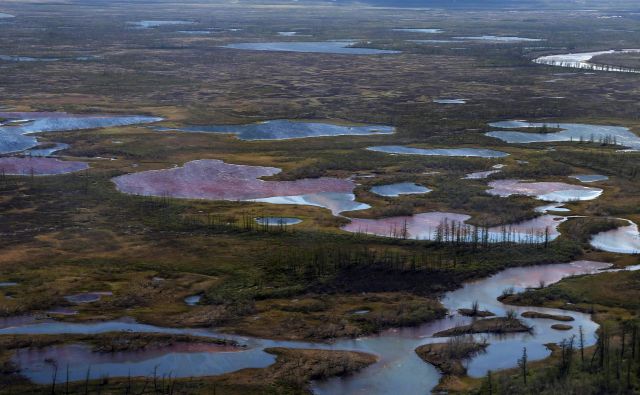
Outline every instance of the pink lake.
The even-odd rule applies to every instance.
[[[45,157],[2,157],[0,160],[0,172],[9,175],[33,175],[40,176],[66,174],[88,169],[89,165],[85,162],[69,161],[63,161],[58,159]]]
[[[505,197],[513,195],[522,195],[535,197],[540,200],[555,202],[564,202],[588,200],[592,200],[597,198],[603,193],[603,189],[569,184],[561,182],[524,182],[520,180],[508,179],[493,181],[488,184],[492,189],[486,191],[490,194]]]
[[[347,211],[345,207],[352,209],[361,209],[369,207],[356,202],[353,193],[356,184],[349,180],[327,177],[312,179],[303,179],[291,181],[274,181],[264,180],[260,178],[279,174],[281,168],[229,164],[219,160],[196,160],[175,168],[142,172],[120,176],[113,179],[119,191],[130,194],[149,196],[165,196],[177,198],[240,201],[254,201],[279,204],[294,204],[313,205],[330,208],[332,212]],[[347,201],[352,204],[336,204],[332,201]]]
[[[446,240],[453,236],[446,233],[445,228],[450,229],[455,224],[456,229],[460,229],[461,241],[472,242],[476,236],[476,228],[465,223],[472,217],[464,214],[441,212],[431,212],[407,216],[403,216],[378,219],[351,219],[351,223],[341,228],[347,232],[370,234],[384,237],[403,238],[422,240]],[[535,218],[517,223],[492,227],[486,230],[485,237],[488,242],[543,242],[547,236],[549,241],[557,238],[560,234],[557,228],[567,218],[548,215],[543,215]],[[477,237],[482,238],[483,232],[479,227]]]

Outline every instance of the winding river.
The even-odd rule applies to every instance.
[[[377,355],[380,361],[356,374],[315,383],[313,387],[316,394],[386,394],[391,393],[424,394],[433,389],[441,377],[435,368],[419,359],[414,351],[421,344],[444,341],[431,337],[435,332],[468,323],[473,319],[456,314],[457,309],[470,307],[477,300],[482,308],[503,316],[511,308],[519,314],[525,311],[535,311],[572,316],[571,331],[556,331],[549,327],[555,322],[545,319],[521,319],[525,323],[533,327],[533,332],[508,335],[477,335],[491,343],[486,352],[470,361],[467,368],[471,376],[484,376],[488,369],[494,370],[513,367],[525,346],[531,360],[540,359],[550,355],[544,344],[562,340],[578,333],[578,328],[583,327],[586,345],[594,344],[597,325],[588,314],[543,308],[505,306],[496,299],[504,289],[513,287],[516,293],[543,283],[550,284],[569,276],[595,273],[610,266],[606,263],[581,261],[578,262],[507,269],[491,277],[468,283],[459,289],[445,294],[442,302],[451,313],[449,317],[416,327],[387,330],[378,335],[354,339],[342,339],[330,344],[260,339],[218,333],[204,329],[182,329],[157,327],[124,320],[86,324],[51,321],[16,320],[0,323],[0,334],[66,334],[75,333],[90,334],[117,331],[176,333],[221,337],[239,341],[248,347],[243,351],[186,349],[179,347],[143,351],[104,354],[92,352],[89,346],[75,344],[49,347],[42,349],[21,349],[12,359],[22,370],[22,374],[37,383],[51,383],[54,363],[61,367],[69,366],[70,380],[83,380],[90,365],[90,376],[96,378],[106,376],[150,376],[156,370],[159,376],[185,377],[215,375],[250,367],[266,367],[274,362],[274,356],[263,351],[267,347],[281,347],[363,351]]]

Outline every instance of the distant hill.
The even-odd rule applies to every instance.
[[[342,4],[346,5],[351,4],[364,4],[373,6],[396,7],[455,8],[486,9],[532,9],[530,8],[579,9],[585,8],[594,9],[625,9],[627,10],[640,8],[640,1],[636,0],[291,0],[291,2],[299,3],[325,3]],[[272,2],[280,3],[287,2],[282,0],[273,0]],[[269,2],[269,0],[259,0],[262,2]]]
[[[358,2],[381,6],[406,7],[421,7],[466,8],[526,8],[543,5],[545,2],[542,0],[360,0]],[[355,2],[352,0],[338,0],[335,2],[344,3]]]

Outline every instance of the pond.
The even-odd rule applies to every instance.
[[[71,161],[63,161],[55,158],[37,157],[0,157],[0,174],[8,175],[31,176],[44,176],[66,174],[80,171],[88,169],[89,165],[85,162]]]
[[[547,357],[550,353],[544,344],[557,343],[576,334],[581,326],[584,332],[586,346],[594,345],[597,326],[588,314],[547,308],[506,306],[497,300],[504,289],[513,288],[516,293],[543,283],[549,285],[569,276],[596,273],[610,265],[605,263],[581,261],[570,263],[506,269],[491,277],[470,282],[459,289],[445,294],[442,301],[452,316],[415,327],[386,330],[378,335],[354,339],[340,339],[331,344],[268,340],[221,334],[204,329],[185,329],[156,327],[126,320],[91,323],[65,323],[54,321],[35,322],[28,319],[14,322],[0,330],[0,334],[92,334],[122,331],[154,333],[179,333],[236,340],[247,347],[235,352],[191,349],[170,346],[164,349],[155,349],[137,352],[101,353],[92,352],[89,346],[73,344],[35,349],[21,349],[11,359],[26,377],[38,383],[50,383],[53,378],[54,362],[59,366],[69,366],[70,380],[84,380],[87,373],[93,378],[103,377],[152,376],[155,371],[158,376],[191,377],[215,375],[250,368],[267,367],[275,361],[274,356],[262,351],[268,347],[281,347],[360,351],[375,354],[380,358],[377,363],[355,374],[314,383],[314,392],[318,394],[385,394],[394,393],[423,395],[435,387],[441,376],[435,368],[419,359],[413,350],[422,344],[445,341],[431,336],[438,331],[470,323],[472,319],[457,314],[458,308],[469,308],[476,300],[482,308],[503,316],[512,309],[519,315],[525,311],[571,316],[573,329],[563,332],[551,329],[551,321],[543,319],[520,318],[525,324],[533,327],[532,332],[504,335],[476,335],[477,339],[486,338],[490,345],[485,353],[469,361],[469,375],[476,377],[484,376],[488,368],[494,370],[514,367],[525,346],[531,361]],[[66,373],[58,376],[59,383],[65,380]]]
[[[503,130],[497,131],[493,131],[486,133],[487,136],[494,137],[509,143],[517,143],[521,144],[528,143],[561,142],[573,141],[574,142],[589,142],[613,144],[628,147],[632,150],[640,150],[640,138],[628,128],[619,126],[597,125],[569,123],[539,123],[523,121],[503,121],[489,124],[491,127],[503,129],[528,129],[528,128],[541,130],[547,128],[548,132],[536,132],[536,130],[529,132],[516,130],[510,131]]]
[[[350,125],[311,121],[277,120],[241,125],[220,125],[198,126],[188,126],[179,128],[157,127],[153,128],[158,131],[177,131],[199,133],[208,133],[231,134],[235,135],[242,140],[280,140],[315,137],[324,137],[354,135],[386,135],[395,133],[395,128],[391,126],[381,125]]]
[[[405,40],[408,42],[419,44],[445,44],[454,43],[458,43],[461,41],[452,40],[440,39],[442,40],[434,39],[417,39],[413,40]]]
[[[48,132],[69,131],[120,126],[150,123],[161,121],[163,118],[145,116],[125,115],[78,115],[61,112],[0,112],[0,118],[15,120],[20,120],[21,122],[0,125],[0,154],[23,151],[38,145],[38,140],[34,134]]]
[[[432,191],[432,190],[423,186],[414,183],[407,182],[399,183],[385,185],[373,186],[370,191],[381,196],[390,197],[397,197],[401,195],[412,194],[424,194]]]
[[[185,304],[189,306],[195,306],[199,304],[202,299],[203,295],[199,294],[197,295],[193,295],[189,296],[184,299]]]
[[[476,179],[474,180],[481,179],[485,179],[489,177],[491,175],[496,174],[501,172],[501,170],[497,169],[493,170],[483,171],[470,173],[465,175],[464,179]]]
[[[74,304],[83,304],[92,303],[96,302],[100,300],[105,296],[112,296],[112,292],[108,291],[100,292],[86,292],[72,295],[68,295],[63,298],[68,302]]]
[[[544,215],[517,223],[492,227],[485,229],[466,224],[471,217],[469,215],[443,212],[431,212],[405,216],[392,217],[379,219],[351,219],[350,223],[340,228],[351,233],[375,235],[385,237],[424,240],[454,241],[471,242],[485,240],[490,243],[508,242],[523,243],[540,243],[556,239],[559,235],[558,226],[565,221],[565,217]]]
[[[591,246],[598,249],[609,252],[628,254],[640,254],[640,235],[638,225],[631,221],[622,219],[624,221],[628,221],[628,225],[611,230],[599,233],[593,236],[590,241]]]
[[[95,55],[91,55],[57,58],[59,57],[33,57],[17,55],[8,55],[0,54],[0,61],[19,62],[46,62],[69,61],[89,61],[99,59],[100,57]]]
[[[337,41],[303,42],[263,42],[237,43],[225,45],[224,48],[242,50],[263,51],[286,52],[316,53],[335,54],[358,55],[373,55],[396,54],[402,53],[400,51],[376,49],[372,48],[363,48],[353,47],[360,41],[352,40],[341,40]]]
[[[209,30],[181,30],[177,32],[177,33],[189,35],[208,35],[213,33],[213,31]]]
[[[394,28],[396,29],[392,29],[392,31],[399,32],[411,33],[432,34],[437,34],[442,33],[445,31],[444,30],[436,28]]]
[[[590,183],[609,180],[608,176],[596,174],[584,174],[582,175],[573,175],[569,177],[574,178],[584,183]]]
[[[533,38],[529,38],[513,36],[507,36],[485,35],[479,36],[471,36],[453,37],[457,40],[472,41],[478,41],[494,43],[512,43],[533,42],[537,42],[546,41],[543,39]]]
[[[439,104],[465,104],[467,103],[467,99],[434,99],[433,102]]]
[[[534,197],[540,200],[560,203],[566,202],[592,200],[597,198],[603,193],[603,189],[557,182],[524,182],[520,180],[508,179],[504,180],[498,180],[490,182],[489,187],[493,188],[487,191],[487,193],[503,197],[507,197],[513,195],[521,195]]]
[[[596,71],[620,72],[633,73],[640,73],[640,70],[632,68],[610,65],[591,63],[592,59],[598,56],[605,55],[623,54],[634,53],[639,53],[640,49],[624,49],[622,50],[611,50],[591,52],[575,53],[542,56],[533,60],[534,63],[545,65],[570,68],[591,70]]]
[[[141,20],[143,21],[128,22],[128,24],[133,26],[136,28],[144,29],[155,28],[165,26],[185,25],[196,24],[192,21],[178,20]]]
[[[438,148],[426,149],[401,146],[375,146],[373,147],[368,147],[367,150],[391,154],[410,155],[433,156],[466,157],[499,158],[505,157],[510,155],[504,152],[481,148]]]
[[[166,196],[175,198],[261,202],[276,204],[293,204],[317,206],[328,208],[335,214],[342,212],[363,209],[370,206],[355,201],[353,193],[356,184],[351,180],[332,178],[303,179],[292,181],[264,181],[262,177],[273,176],[281,172],[279,168],[228,164],[220,160],[198,160],[185,163],[180,167],[129,174],[117,177],[112,180],[120,192],[145,196]]]
[[[286,217],[259,217],[254,220],[259,224],[266,226],[290,226],[302,223],[303,222],[300,218]]]

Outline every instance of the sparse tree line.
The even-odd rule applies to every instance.
[[[550,362],[543,365],[529,362],[526,347],[517,362],[518,369],[512,373],[495,374],[489,371],[479,390],[472,392],[478,395],[561,394],[591,395],[608,394],[637,394],[640,390],[640,326],[637,320],[625,320],[613,327],[604,326],[600,330],[596,344],[592,347],[585,347],[586,340],[581,326],[578,336],[573,336],[554,346],[554,351]]]

